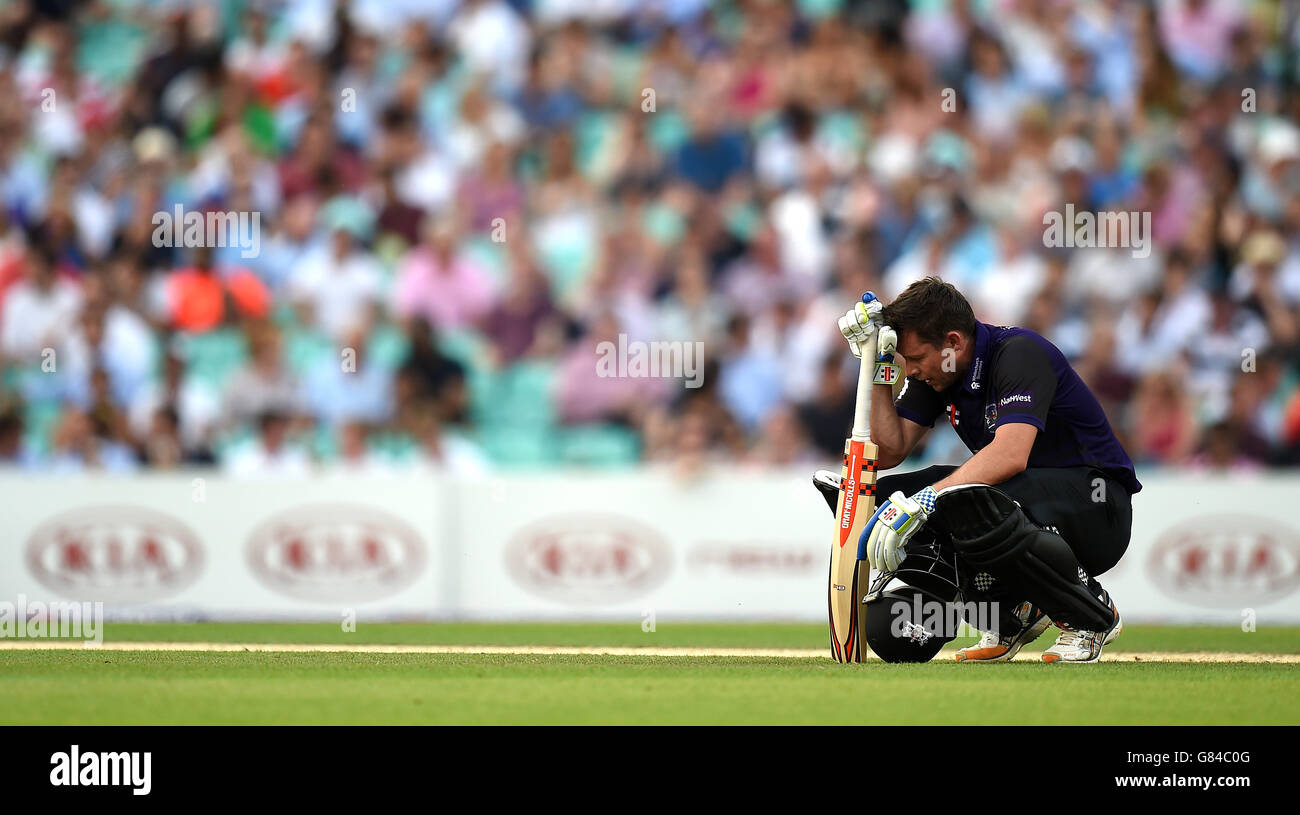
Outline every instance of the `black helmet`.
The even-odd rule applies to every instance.
[[[886,662],[928,662],[955,636],[947,636],[941,621],[937,630],[926,625],[933,624],[933,615],[926,615],[927,604],[942,603],[937,597],[912,586],[901,585],[885,592],[874,591],[864,597],[860,618],[864,639],[874,653]]]
[[[904,548],[905,556],[894,570],[874,571],[868,595],[879,594],[895,580],[924,591],[940,601],[956,600],[961,592],[961,577],[956,559],[946,539],[942,540],[927,527],[922,529]]]

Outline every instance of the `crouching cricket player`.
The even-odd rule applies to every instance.
[[[884,309],[870,292],[840,320],[840,328],[855,355],[874,354],[877,368],[869,425],[879,451],[878,470],[899,466],[943,414],[974,455],[959,466],[938,466],[878,478],[876,495],[887,496],[862,530],[858,555],[881,573],[863,604],[863,636],[878,656],[890,661],[930,660],[958,632],[936,630],[907,610],[925,603],[984,609],[982,624],[964,616],[985,633],[978,643],[957,652],[958,661],[1007,662],[1054,623],[1060,630],[1056,643],[1041,656],[1045,662],[1091,663],[1122,630],[1119,609],[1096,578],[1117,564],[1129,542],[1132,518],[1131,495],[1142,489],[1130,459],[1115,436],[1099,403],[1054,344],[1031,330],[978,323],[967,300],[953,285],[932,277],[914,283]],[[835,509],[840,477],[820,470],[813,480]],[[891,383],[899,374],[907,377],[896,400]],[[905,584],[899,590],[883,591],[895,579]]]

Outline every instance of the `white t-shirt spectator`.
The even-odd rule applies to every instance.
[[[77,285],[59,278],[48,290],[42,291],[26,279],[12,286],[5,298],[3,308],[0,312],[0,348],[6,356],[26,362],[40,362],[42,350],[47,347],[58,349],[74,329],[82,303],[82,295]]]
[[[312,306],[316,327],[334,339],[343,339],[366,320],[371,305],[377,303],[381,293],[382,277],[377,263],[367,254],[355,251],[342,259],[337,258],[328,247],[308,255],[294,272],[290,284],[291,297],[297,302],[306,302]]]
[[[526,133],[526,125],[523,119],[513,107],[492,103],[482,123],[471,123],[460,120],[452,124],[448,130],[443,143],[449,156],[460,171],[479,165],[490,144],[496,142],[513,145],[519,142]]]
[[[180,386],[175,398],[175,407],[178,415],[181,441],[186,450],[196,450],[204,448],[211,442],[213,433],[221,414],[221,402],[219,393],[198,378],[188,377]],[[140,439],[149,437],[155,412],[167,404],[167,395],[161,383],[153,383],[139,390],[128,411],[128,420],[133,434]]]
[[[115,230],[117,226],[113,206],[107,199],[92,188],[84,187],[77,190],[72,202],[80,248],[93,257],[104,258],[111,247]]]
[[[225,474],[237,478],[298,478],[310,475],[312,470],[310,457],[301,449],[296,446],[286,444],[276,451],[269,451],[258,437],[246,443],[236,446],[223,458],[222,467]]]
[[[1273,274],[1273,294],[1277,295],[1283,302],[1291,306],[1300,305],[1300,254],[1293,254],[1281,263]],[[1258,296],[1257,287],[1257,275],[1254,268],[1250,264],[1241,263],[1234,268],[1230,275],[1228,285],[1228,295],[1235,301],[1239,302]]]
[[[1271,344],[1266,325],[1248,309],[1230,305],[1232,315],[1227,325],[1216,325],[1212,317],[1205,326],[1196,325],[1197,337],[1187,348],[1190,362],[1188,390],[1199,399],[1202,421],[1216,421],[1227,417],[1230,407],[1233,380],[1241,371],[1245,360],[1244,349],[1253,349],[1257,354],[1263,351]]]
[[[980,281],[971,298],[977,314],[982,321],[1003,325],[1019,325],[1027,313],[1030,305],[1045,283],[1047,274],[1046,265],[1040,257],[1030,253],[1022,253],[994,265]]]
[[[420,475],[433,475],[446,474],[454,476],[475,477],[485,476],[491,472],[491,464],[485,453],[472,442],[455,434],[442,433],[436,448],[430,445],[423,446],[418,453],[418,459],[414,472]]]
[[[812,195],[800,190],[790,190],[773,201],[769,213],[773,225],[780,239],[782,265],[798,278],[815,283],[823,282],[829,270],[830,258],[830,248],[822,224],[823,214],[819,203]]]
[[[118,304],[113,304],[104,315],[103,337],[98,348],[92,348],[81,330],[76,330],[69,339],[67,350],[67,367],[80,382],[79,390],[88,391],[90,373],[96,365],[104,368],[109,377],[113,399],[119,406],[129,407],[137,397],[151,386],[157,351],[152,331],[147,323],[132,311]]]
[[[427,210],[436,210],[449,204],[456,191],[457,176],[454,164],[441,153],[434,150],[427,150],[401,170],[395,181],[395,191],[401,201],[411,206]]]
[[[1162,301],[1145,327],[1136,306],[1128,308],[1121,316],[1116,326],[1117,365],[1127,374],[1144,375],[1167,369],[1182,352],[1188,349],[1193,339],[1199,338],[1210,321],[1210,304],[1204,290],[1194,287],[1189,287],[1173,299]]]
[[[296,415],[302,408],[301,387],[296,377],[286,368],[268,371],[249,363],[236,372],[224,385],[222,401],[222,420],[228,425],[255,424],[258,417],[265,412],[277,412]]]
[[[1118,308],[1124,308],[1144,291],[1154,289],[1158,284],[1165,263],[1154,250],[1148,259],[1133,258],[1131,248],[1077,248],[1071,250],[1066,283],[1066,296],[1071,303],[1096,299]]]
[[[466,5],[451,22],[449,33],[460,55],[470,69],[491,75],[497,88],[501,90],[512,90],[518,88],[523,79],[531,45],[531,35],[527,26],[510,6],[501,0],[485,0],[479,3]]]

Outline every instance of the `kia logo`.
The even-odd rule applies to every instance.
[[[247,560],[255,576],[266,586],[289,597],[321,602],[365,602],[393,595],[416,581],[425,564],[425,547],[418,533],[402,519],[366,506],[330,504],[298,507],[275,516],[252,531],[247,544]]]
[[[1238,608],[1271,603],[1291,594],[1300,584],[1300,536],[1284,524],[1250,516],[1221,515],[1204,517],[1178,525],[1160,536],[1149,555],[1148,569],[1156,585],[1170,597],[1184,602],[1207,607]]]
[[[203,554],[198,536],[176,518],[153,510],[130,506],[97,506],[77,509],[60,514],[37,528],[27,541],[25,556],[28,569],[41,584],[61,594],[89,601],[131,604],[155,601],[175,594],[195,582],[202,568]]]
[[[551,517],[525,527],[512,538],[506,549],[506,570],[519,585],[541,597],[571,604],[606,604],[624,602],[649,592],[661,585],[667,577],[670,567],[670,548],[656,532],[629,519],[617,515],[597,513],[575,513]]]

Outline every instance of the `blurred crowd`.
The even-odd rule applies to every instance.
[[[1300,29],[1294,3],[1263,0],[353,0],[9,0],[0,14],[0,463],[32,472],[126,471],[206,464],[237,474],[443,470],[475,474],[497,465],[812,465],[837,460],[851,419],[855,369],[835,321],[866,289],[891,296],[922,275],[939,275],[962,288],[984,322],[1026,325],[1054,340],[1093,388],[1137,464],[1245,468],[1300,464]],[[1044,247],[1043,214],[1075,210],[1149,212],[1152,250]],[[702,388],[675,378],[604,378],[596,365],[598,343],[704,342]],[[230,245],[180,246],[159,238],[155,213],[184,211],[257,213],[256,252]],[[954,434],[940,427],[915,462],[961,460]]]

